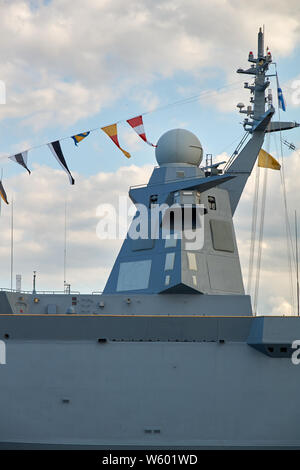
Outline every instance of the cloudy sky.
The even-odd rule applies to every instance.
[[[298,0],[281,1],[203,0],[87,0],[83,2],[76,0],[0,0],[0,79],[6,84],[6,104],[0,105],[0,162],[9,199],[15,198],[15,253],[14,274],[22,274],[24,289],[31,289],[32,270],[38,270],[38,289],[61,290],[63,286],[64,206],[67,200],[68,214],[67,278],[74,290],[85,292],[102,290],[122,240],[99,240],[96,235],[98,205],[102,203],[117,204],[118,196],[127,194],[128,186],[147,182],[155,161],[154,151],[138,139],[126,123],[119,123],[119,139],[122,146],[133,155],[128,161],[100,130],[93,132],[77,149],[71,139],[63,140],[62,146],[70,168],[76,179],[75,187],[71,187],[47,147],[39,145],[64,137],[124,120],[143,113],[148,138],[154,142],[168,129],[182,127],[191,130],[200,138],[206,153],[212,153],[215,159],[228,158],[244,132],[235,105],[240,101],[248,102],[248,92],[242,88],[245,77],[235,74],[237,68],[247,66],[247,52],[256,50],[256,37],[259,26],[265,23],[266,41],[277,63],[280,80],[289,107],[283,119],[300,120],[299,107],[293,87],[296,80],[300,79],[299,53],[300,43],[300,5]],[[285,236],[284,215],[279,171],[268,174],[268,189],[258,309],[259,313],[290,313],[292,302]],[[247,186],[235,219],[244,277],[247,282],[254,180],[253,176]],[[299,190],[300,153],[291,153],[285,146],[284,157],[290,218],[300,202]],[[10,287],[10,208],[2,205],[0,255],[0,287]],[[6,157],[9,155],[33,147],[29,155],[30,176]],[[300,148],[300,133],[295,129],[284,137]],[[281,158],[278,138],[271,137],[270,148],[274,155]]]

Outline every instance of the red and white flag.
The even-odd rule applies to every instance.
[[[157,146],[153,144],[148,141],[146,137],[143,121],[142,115],[141,115],[128,120],[127,121],[128,123],[135,131],[147,144],[151,146],[155,147]]]

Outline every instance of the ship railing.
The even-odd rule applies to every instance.
[[[48,294],[75,295],[81,295],[80,291],[71,291],[67,293],[64,291],[54,291],[56,290],[50,291],[41,291],[39,290],[34,293],[35,295],[44,294]],[[0,288],[0,291],[5,292],[15,293],[24,294],[33,294],[33,291],[19,290],[8,288]]]

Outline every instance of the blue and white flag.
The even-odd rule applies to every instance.
[[[278,76],[276,76],[277,81],[277,85],[278,101],[278,105],[281,110],[286,111],[286,106],[285,101],[284,99],[282,90],[279,84]]]

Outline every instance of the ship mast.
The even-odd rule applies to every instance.
[[[270,98],[268,109],[266,110],[266,100],[265,92],[270,84],[269,77],[277,75],[267,73],[272,62],[272,56],[268,48],[265,54],[264,43],[264,33],[261,27],[258,34],[257,58],[251,50],[247,59],[251,63],[251,67],[247,69],[238,69],[236,73],[243,74],[247,74],[254,77],[254,83],[250,84],[245,81],[244,88],[249,89],[251,95],[250,100],[250,105],[245,108],[244,103],[238,103],[239,112],[246,115],[243,124],[244,127],[251,137],[240,153],[236,152],[236,157],[230,161],[224,172],[236,177],[235,178],[222,184],[222,188],[227,189],[229,194],[232,212],[234,214],[244,188],[251,173],[257,157],[263,144],[266,133],[292,129],[300,126],[295,122],[271,122],[275,110]]]
[[[269,50],[265,56],[264,49],[264,34],[261,27],[258,34],[258,40],[257,57],[254,57],[252,50],[249,54],[248,59],[252,66],[247,69],[238,69],[236,73],[252,75],[254,79],[254,83],[250,84],[245,82],[244,87],[250,90],[251,95],[250,100],[250,104],[246,109],[243,103],[238,103],[239,112],[246,115],[243,124],[244,128],[251,136],[251,138],[226,169],[225,173],[236,177],[221,186],[229,192],[232,214],[234,214],[247,181],[251,173],[259,152],[263,144],[265,135],[275,110],[271,103],[269,109],[265,111],[266,103],[265,91],[270,83],[266,76],[269,66],[272,61],[272,57]]]
[[[269,66],[272,62],[272,57],[270,52],[264,53],[264,34],[260,28],[258,35],[257,57],[255,58],[251,50],[248,57],[248,61],[252,63],[251,67],[245,70],[243,69],[238,69],[236,73],[254,75],[255,77],[254,84],[250,85],[245,81],[244,87],[250,90],[251,96],[250,101],[254,106],[248,106],[246,110],[243,110],[244,106],[242,103],[238,104],[241,113],[245,114],[250,118],[245,118],[244,123],[244,128],[252,133],[258,130],[258,123],[260,123],[262,117],[265,113],[265,106],[266,102],[265,91],[270,84],[266,74],[268,72]],[[273,107],[273,113],[275,111]]]
[[[268,69],[269,64],[272,60],[270,53],[265,58],[264,53],[264,34],[260,28],[258,35],[258,56],[256,60],[257,61],[254,94],[254,109],[253,120],[259,120],[259,117],[264,114],[265,110],[265,103],[266,101],[265,96],[265,90],[270,84],[269,80],[266,80],[266,73]]]

